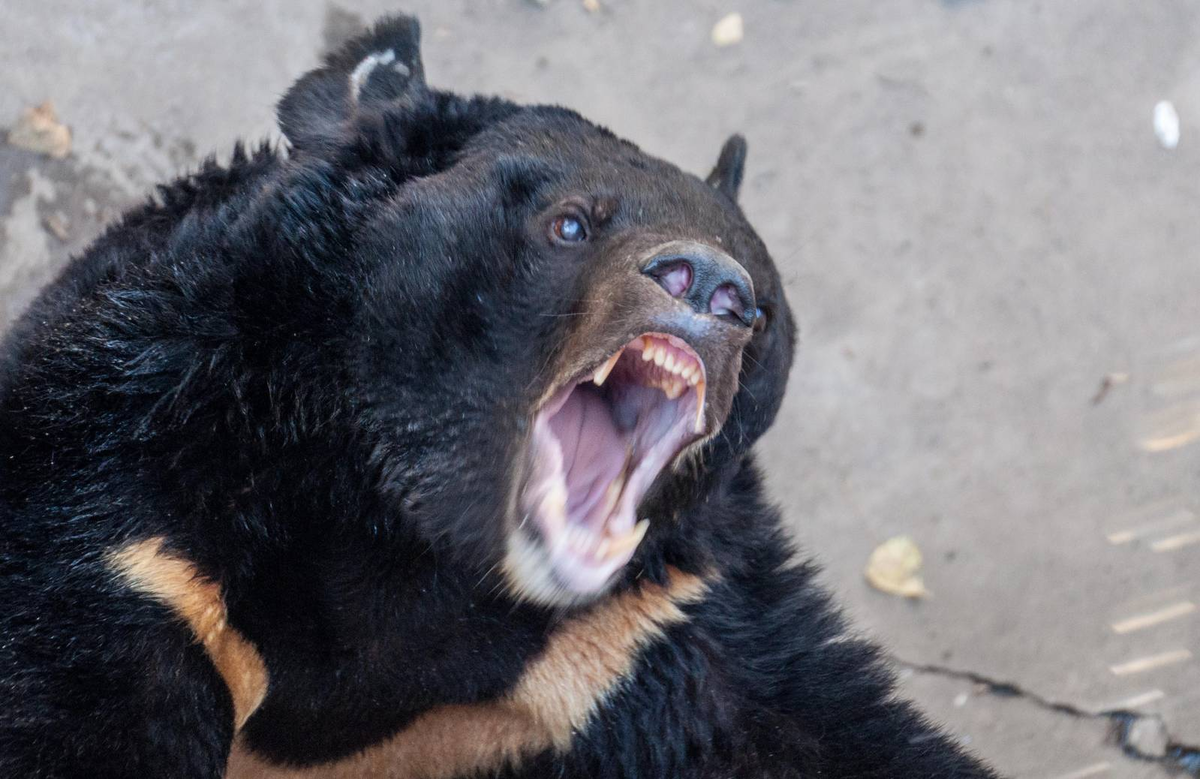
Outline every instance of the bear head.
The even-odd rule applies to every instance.
[[[386,19],[298,82],[279,104],[279,123],[289,143],[289,182],[279,188],[295,217],[276,227],[297,250],[354,279],[341,324],[360,434],[367,439],[380,490],[412,532],[482,573],[496,576],[516,597],[554,606],[586,601],[609,589],[656,535],[687,534],[686,509],[729,478],[778,411],[791,359],[795,330],[774,261],[736,203],[747,150],[740,135],[727,140],[711,173],[703,180],[647,154],[567,109],[448,94],[426,86],[418,50],[419,28],[412,18]],[[330,216],[303,217],[320,200],[343,223],[334,236],[313,226]]]

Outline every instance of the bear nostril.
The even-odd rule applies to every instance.
[[[697,314],[717,317],[728,323],[739,322],[750,328],[754,324],[755,300],[753,284],[748,272],[735,260],[724,252],[707,245],[691,241],[674,241],[656,247],[657,251],[647,259],[639,262],[641,272],[652,279],[675,300],[686,304]]]
[[[691,287],[693,276],[693,271],[691,266],[688,262],[682,260],[654,269],[653,275],[661,286],[673,297],[678,298],[683,296]]]
[[[715,290],[710,300],[709,308],[711,313],[718,316],[730,316],[743,320],[745,306],[737,289],[731,284],[723,284]]]

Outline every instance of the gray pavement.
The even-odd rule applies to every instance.
[[[760,452],[799,543],[826,564],[825,579],[862,629],[885,643],[903,664],[904,691],[1005,771],[1016,777],[1161,777],[1182,766],[1200,774],[1200,705],[1200,585],[1194,572],[1200,559],[1200,343],[1200,197],[1200,7],[1188,0],[956,0],[646,0],[603,0],[594,14],[576,0],[411,0],[424,23],[427,73],[436,85],[569,105],[685,168],[706,172],[727,133],[745,132],[751,148],[743,203],[783,269],[804,335],[788,400]],[[352,25],[397,6],[373,0],[340,3],[238,0],[207,2],[7,0],[0,7],[0,127],[14,123],[23,109],[50,99],[75,135],[71,157],[59,162],[0,144],[0,326],[119,209],[209,152],[227,153],[234,139],[272,135],[272,105],[287,85]],[[876,544],[905,533],[923,548],[929,598],[914,603],[871,590],[861,571]],[[1151,110],[1158,99],[1174,100],[1184,128],[1178,149],[1163,150],[1151,133]],[[719,49],[708,38],[713,23],[733,10],[744,16],[745,41]]]

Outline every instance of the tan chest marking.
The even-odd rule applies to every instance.
[[[161,536],[127,545],[110,553],[108,560],[110,567],[133,589],[165,605],[187,624],[226,684],[232,698],[235,716],[235,728],[240,729],[261,703],[267,691],[268,676],[265,664],[255,647],[228,624],[226,609],[220,586],[202,576],[193,564],[166,551]]]
[[[550,749],[568,751],[574,733],[582,729],[599,706],[633,670],[639,650],[663,635],[664,628],[687,621],[681,606],[700,600],[708,587],[703,579],[674,570],[668,587],[648,585],[635,592],[623,593],[562,625],[550,638],[543,652],[529,665],[510,694],[498,700],[470,705],[442,706],[425,713],[393,737],[349,759],[319,767],[294,769],[269,765],[235,746],[227,775],[228,779],[446,779],[489,771]]]

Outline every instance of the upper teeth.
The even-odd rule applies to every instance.
[[[681,350],[675,349],[664,342],[649,336],[643,336],[642,360],[647,361],[652,361],[666,371],[682,378],[687,385],[695,386],[702,381],[702,371],[700,366],[692,356]]]

